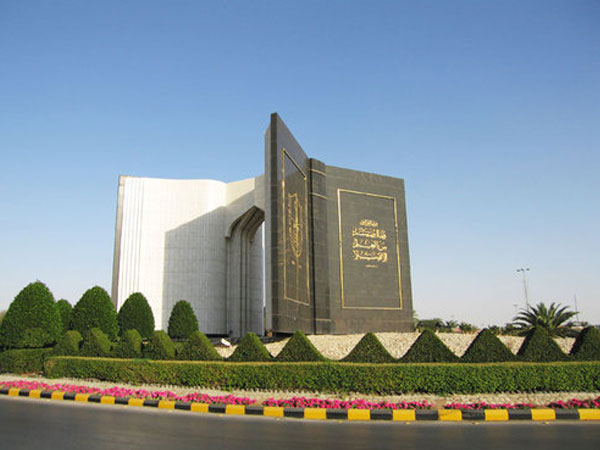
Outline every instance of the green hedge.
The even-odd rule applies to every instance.
[[[118,382],[164,384],[227,389],[297,390],[327,392],[354,392],[368,394],[390,395],[410,393],[448,394],[453,393],[534,392],[592,392],[600,389],[600,363],[596,362],[461,364],[441,363],[419,364],[364,364],[321,362],[297,363],[239,363],[130,360],[103,358],[61,357],[49,357],[44,364],[45,375],[50,378],[68,377],[81,378],[94,378],[107,381]]]
[[[0,352],[0,373],[12,373],[19,374],[39,372],[43,370],[44,359],[49,356],[53,348],[42,348],[40,349],[17,349]]]

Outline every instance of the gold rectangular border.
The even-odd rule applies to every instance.
[[[401,273],[399,245],[398,220],[397,209],[397,202],[395,197],[388,196],[359,191],[337,188],[338,206],[338,240],[340,260],[340,283],[341,305],[341,309],[374,310],[403,310],[402,288]],[[341,193],[343,192],[354,194],[393,200],[394,210],[394,218],[396,242],[397,263],[398,273],[399,307],[350,307],[344,306],[344,287],[343,264],[342,232],[341,215]]]
[[[309,276],[310,272],[309,261],[309,251],[308,228],[308,208],[307,208],[309,199],[308,194],[308,187],[307,176],[290,154],[282,147],[281,159],[282,175],[282,212],[281,210],[283,225],[282,233],[283,239],[283,247],[282,251],[283,257],[283,299],[304,305],[310,306],[310,295]],[[285,157],[287,156],[304,178],[305,192],[305,228],[306,258],[306,266],[307,302],[301,301],[287,296],[287,278],[286,249],[286,214],[285,207],[286,203],[285,174]]]

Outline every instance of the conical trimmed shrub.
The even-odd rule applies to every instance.
[[[461,358],[462,362],[477,363],[514,361],[516,357],[500,340],[490,329],[483,329],[475,338]]]
[[[195,360],[204,361],[217,361],[223,359],[205,334],[199,331],[196,331],[191,334],[178,355],[177,359],[191,361]]]
[[[382,344],[374,333],[370,332],[365,334],[348,355],[341,360],[345,362],[368,363],[392,363],[397,361]]]
[[[556,342],[552,338],[546,329],[542,327],[536,327],[528,332],[517,354],[518,358],[524,361],[543,362],[562,361],[566,359],[566,356]]]
[[[62,331],[63,333],[70,329],[71,320],[72,312],[73,307],[66,299],[61,299],[55,304],[60,316],[62,325]]]
[[[326,361],[326,359],[316,348],[302,331],[296,331],[276,357],[276,361],[297,362]]]
[[[435,333],[428,329],[425,329],[413,344],[405,355],[401,358],[400,362],[457,362],[459,359],[439,338]]]
[[[189,302],[180,299],[174,306],[169,319],[168,328],[168,335],[173,339],[187,339],[193,332],[198,330],[198,320]]]
[[[122,334],[121,339],[116,345],[113,351],[114,356],[118,358],[142,358],[142,338],[139,332],[135,329],[129,329]]]
[[[74,330],[67,330],[59,340],[52,352],[55,355],[76,356],[80,354],[80,347],[83,339],[81,335],[78,331]]]
[[[571,349],[570,354],[575,360],[585,360],[600,361],[600,330],[593,326],[588,326],[579,333]]]
[[[108,357],[111,351],[112,345],[107,335],[99,328],[92,328],[87,330],[84,336],[80,352],[81,356],[96,357]]]
[[[145,357],[155,360],[170,360],[175,358],[175,347],[170,337],[162,330],[154,331],[154,332],[152,337],[144,349],[143,353]]]
[[[4,348],[37,348],[52,345],[60,338],[62,331],[62,323],[51,292],[42,282],[37,281],[28,285],[20,291],[10,305],[0,326],[0,340]]]
[[[273,359],[272,355],[271,355],[255,333],[250,332],[243,337],[240,341],[232,355],[228,359],[229,361],[236,362],[261,362],[272,361]]]
[[[137,292],[131,294],[122,305],[117,315],[117,320],[121,336],[126,330],[134,329],[138,331],[142,338],[146,339],[150,339],[154,331],[155,323],[151,307],[143,294]]]
[[[117,314],[114,306],[107,292],[102,287],[97,286],[88,289],[74,307],[71,320],[72,328],[80,332],[85,337],[87,331],[93,328],[99,328],[107,335],[110,340],[115,340],[118,332]]]

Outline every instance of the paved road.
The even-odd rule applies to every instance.
[[[21,398],[0,397],[0,449],[139,449],[274,449],[393,449],[411,448],[432,449],[561,449],[600,449],[600,424],[575,422],[531,423],[405,423],[311,421],[244,416],[240,417],[118,406],[101,405]]]

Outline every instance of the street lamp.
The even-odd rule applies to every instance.
[[[525,295],[526,309],[529,310],[529,298],[528,287],[527,283],[526,272],[530,271],[530,269],[528,268],[520,268],[515,271],[520,272],[521,272],[523,277],[523,281],[524,291]]]

